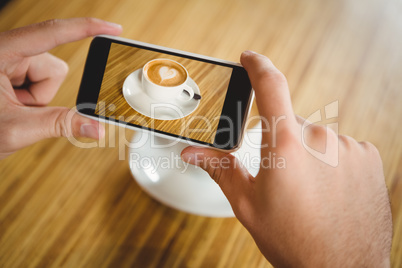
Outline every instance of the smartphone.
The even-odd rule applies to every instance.
[[[170,139],[179,139],[193,145],[205,146],[229,152],[235,150],[240,146],[247,118],[253,98],[253,91],[246,71],[240,64],[150,44],[112,36],[101,35],[94,38],[91,43],[85,65],[76,104],[79,113],[108,123],[113,123],[135,130],[141,130]]]

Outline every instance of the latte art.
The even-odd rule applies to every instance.
[[[184,83],[187,78],[187,74],[184,68],[179,64],[173,61],[166,60],[160,59],[162,60],[156,60],[152,61],[147,64],[145,69],[144,69],[146,77],[153,83],[161,86],[172,87],[180,85]]]
[[[174,60],[158,58],[150,61],[145,64],[142,69],[142,87],[149,97],[155,101],[159,101],[163,103],[174,100],[187,101],[192,101],[195,97],[194,89],[188,83],[192,80],[188,77],[188,73],[184,66]]]
[[[170,68],[166,66],[163,66],[159,68],[159,73],[162,83],[165,80],[167,80],[175,78],[178,74],[177,70],[173,68]]]

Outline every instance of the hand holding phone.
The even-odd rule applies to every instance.
[[[62,20],[51,20],[0,33],[0,111],[1,115],[0,122],[0,160],[20,149],[46,138],[73,135],[98,139],[99,135],[99,122],[75,114],[70,121],[66,123],[66,118],[71,109],[64,107],[47,107],[48,103],[52,100],[67,74],[68,68],[67,64],[58,58],[46,52],[58,45],[80,40],[93,35],[104,34],[120,34],[122,30],[121,26],[93,18],[74,18]]]
[[[381,159],[377,149],[369,142],[358,142],[351,137],[339,136],[333,131],[322,126],[311,125],[305,129],[305,136],[302,135],[303,118],[294,116],[286,78],[272,63],[268,58],[255,53],[245,52],[240,60],[248,72],[256,95],[256,100],[262,120],[263,130],[260,171],[254,178],[233,155],[204,148],[188,147],[182,151],[182,160],[204,168],[219,185],[230,203],[236,216],[251,234],[262,253],[276,267],[362,267],[366,266],[381,267],[389,267],[392,236],[392,220],[390,204],[382,167]],[[328,158],[339,157],[339,164],[334,167],[325,162],[326,158],[320,160],[308,152],[302,144],[302,140],[309,140],[317,148],[325,148]],[[273,157],[285,159],[285,166],[269,166],[268,160]],[[277,124],[279,117],[285,118]]]

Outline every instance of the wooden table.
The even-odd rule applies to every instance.
[[[13,0],[0,11],[0,30],[2,31],[51,18],[64,18],[80,16],[94,16],[122,24],[124,28],[123,36],[129,38],[238,62],[242,50],[251,49],[269,56],[288,78],[295,112],[305,117],[335,101],[339,101],[339,115],[337,119],[340,133],[352,136],[359,140],[369,140],[379,148],[384,162],[384,171],[391,198],[394,227],[394,236],[391,260],[393,267],[402,267],[402,15],[402,2],[394,0],[327,1],[255,0],[217,1],[155,0],[141,1],[127,0],[107,1],[85,0],[56,1],[38,0]],[[118,146],[118,136],[107,127],[107,136],[96,148],[84,149],[75,147],[67,139],[49,139],[25,149],[0,162],[0,267],[177,267],[266,267],[270,266],[259,252],[251,237],[236,219],[217,219],[191,215],[169,208],[155,201],[140,189],[131,176],[126,160],[118,160],[127,153],[124,146]],[[70,73],[51,105],[74,106],[89,42],[88,39],[54,49],[52,53],[68,62]],[[133,133],[127,131],[127,138]]]

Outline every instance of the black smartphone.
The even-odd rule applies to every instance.
[[[211,147],[228,152],[236,150],[240,145],[253,97],[253,91],[246,71],[240,64],[159,46],[112,36],[97,36],[91,42],[76,103],[78,112],[82,114],[108,123],[112,123],[136,130],[148,131],[154,135],[172,139],[179,139],[194,145]]]

